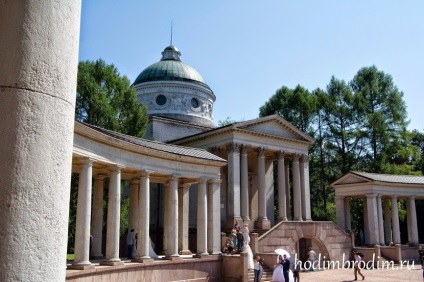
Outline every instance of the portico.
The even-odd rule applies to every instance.
[[[276,222],[289,220],[300,221],[311,221],[308,155],[308,148],[313,144],[314,140],[277,115],[236,123],[206,132],[172,141],[173,144],[207,149],[214,154],[228,161],[228,165],[221,169],[222,180],[221,189],[221,194],[226,201],[221,203],[221,221],[225,229],[231,228],[235,221],[248,223],[250,228],[263,229],[270,229]],[[278,182],[278,218],[274,219],[274,177]],[[274,162],[277,166],[277,175],[273,172]],[[293,207],[290,206],[290,197],[293,197]]]
[[[220,235],[219,212],[220,206],[219,199],[220,167],[226,164],[225,160],[201,149],[179,147],[128,136],[93,126],[76,122],[75,129],[72,171],[79,173],[75,255],[74,261],[70,268],[83,269],[92,268],[89,258],[90,250],[90,233],[93,237],[92,254],[98,258],[104,258],[103,265],[118,265],[122,263],[119,257],[120,214],[121,192],[121,179],[126,179],[131,183],[130,190],[129,228],[134,228],[138,234],[138,245],[134,261],[146,263],[153,261],[149,254],[150,237],[149,232],[151,214],[150,205],[150,183],[161,183],[165,188],[165,194],[166,250],[165,259],[174,260],[180,259],[180,250],[188,251],[188,209],[182,205],[188,206],[188,188],[194,183],[198,184],[197,214],[198,222],[197,252],[203,256],[220,254]],[[105,255],[102,253],[103,183],[109,177],[106,241]],[[92,187],[94,187],[93,206],[91,203]]]
[[[349,203],[351,198],[359,198],[363,199],[364,207],[364,243],[367,245],[378,245],[401,244],[401,236],[399,222],[398,200],[406,200],[407,215],[408,245],[419,245],[416,208],[415,199],[424,199],[424,176],[394,175],[376,174],[352,171],[331,184],[335,188],[336,200],[336,211],[337,223],[343,230],[347,231],[351,230],[351,222],[350,207]]]

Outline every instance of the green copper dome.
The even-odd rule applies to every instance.
[[[195,69],[181,61],[180,56],[181,54],[175,46],[171,45],[166,47],[162,53],[162,59],[158,62],[151,65],[146,68],[139,74],[134,83],[136,85],[144,82],[165,80],[178,81],[184,81],[198,83],[209,88],[205,82],[203,78]]]

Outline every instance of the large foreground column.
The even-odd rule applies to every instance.
[[[0,281],[65,281],[65,264],[69,207],[69,190],[71,175],[71,165],[76,86],[81,0],[45,1],[21,1],[0,1],[0,157]]]

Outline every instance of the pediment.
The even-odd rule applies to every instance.
[[[350,173],[348,173],[337,180],[330,185],[335,187],[348,184],[355,184],[372,182],[372,180]]]
[[[282,138],[313,143],[314,142],[313,138],[304,133],[288,122],[282,118],[278,116],[270,116],[268,117],[260,118],[239,123],[234,124],[233,128],[262,134],[270,135]]]

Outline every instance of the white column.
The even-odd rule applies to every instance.
[[[176,259],[180,259],[178,252],[178,178],[175,176],[171,176],[169,182],[169,195],[168,210],[169,208],[168,217],[169,217],[168,222],[169,227],[167,231],[168,233],[167,239],[168,239],[167,247],[168,252],[166,255],[166,259],[170,259],[172,260]]]
[[[0,281],[64,281],[66,274],[65,260],[67,247],[72,152],[78,55],[81,0],[70,0],[68,1],[0,1],[0,140],[0,227]]]
[[[192,184],[186,183],[180,185],[178,193],[179,193],[178,198],[179,205],[178,209],[179,219],[179,223],[178,227],[179,233],[178,232],[179,244],[178,249],[181,250],[181,255],[187,255],[191,254],[188,243],[189,237],[189,188]]]
[[[392,229],[393,239],[393,243],[395,244],[399,244],[401,243],[400,239],[400,235],[399,218],[397,200],[397,196],[392,196],[392,200],[391,198],[392,204],[392,225],[393,231]]]
[[[299,155],[294,155],[292,163],[293,175],[293,201],[294,217],[294,221],[302,221],[302,212],[301,205],[302,207],[301,194],[300,176],[299,159]]]
[[[136,230],[136,234],[138,231],[138,197],[140,181],[139,179],[134,179],[131,181],[130,188],[129,209],[129,221],[128,228],[129,230],[133,229]]]
[[[384,223],[385,243],[386,245],[390,245],[390,244],[392,241],[392,234],[391,229],[392,231],[391,220],[390,201],[391,200],[385,199],[381,200],[383,201]]]
[[[267,211],[266,202],[266,189],[265,184],[266,186],[265,177],[265,148],[257,148],[258,163],[258,167],[257,172],[258,170],[258,213],[257,228],[262,229],[270,229],[270,223],[266,215],[266,209]]]
[[[248,190],[249,192],[248,179],[248,166],[247,149],[249,149],[245,146],[241,146],[241,163],[240,167],[241,173],[241,216],[244,222],[250,221],[249,212],[249,195]]]
[[[91,230],[91,234],[93,238],[92,247],[92,256],[97,259],[104,258],[102,251],[103,217],[103,195],[104,183],[105,175],[98,175],[94,177],[95,182],[94,183],[93,202],[92,213]]]
[[[92,166],[93,160],[88,159],[84,161],[79,175],[78,192],[78,196],[76,220],[75,245],[75,256],[73,266],[80,266],[83,270],[87,266],[92,266],[89,260],[90,244],[90,234],[91,212],[92,181]]]
[[[379,238],[379,244],[384,246],[385,245],[384,234],[383,214],[381,195],[377,195],[377,208],[378,220]]]
[[[406,208],[407,214],[406,212],[407,226],[408,241],[408,245],[411,244],[412,244],[412,235],[411,231],[412,229],[410,225],[411,223],[410,215],[411,213],[407,211],[410,211],[410,203],[409,199],[407,199],[405,200]]]
[[[367,212],[368,214],[367,200],[365,197],[363,200],[363,212],[364,230],[364,241],[365,245],[368,245],[369,243],[370,233],[368,219]]]
[[[197,246],[196,257],[200,257],[208,255],[207,248],[207,227],[208,223],[207,208],[207,197],[206,180],[202,179],[198,182],[197,205]]]
[[[351,225],[351,216],[350,203],[350,199],[351,198],[345,197],[344,201],[344,205],[345,221],[345,229],[346,231],[350,231],[352,230]]]
[[[164,217],[163,222],[164,226],[163,227],[163,250],[165,255],[169,253],[168,248],[168,244],[169,238],[168,240],[169,232],[169,228],[170,230],[169,223],[170,214],[172,211],[168,208],[164,208]],[[170,199],[170,182],[168,182],[163,185],[164,189],[164,199],[165,207],[169,207]]]
[[[221,179],[208,180],[208,205],[207,203],[208,211],[208,252],[212,255],[217,255],[221,254],[221,231],[220,200],[220,187]]]
[[[286,185],[285,166],[284,161],[285,153],[281,150],[278,154],[277,166],[278,172],[278,207],[279,213],[278,220],[281,221],[287,221],[286,197],[286,190],[285,183]]]
[[[413,245],[418,245],[419,243],[418,235],[417,218],[416,211],[415,196],[410,196],[408,200],[409,204],[409,209],[407,210],[407,214],[409,214],[408,221],[408,227],[411,231],[411,238],[410,243]]]
[[[235,221],[242,221],[240,214],[240,160],[239,145],[232,143],[227,146],[228,152],[228,176],[227,199],[227,213],[226,228],[232,228]]]
[[[344,198],[345,197],[336,195],[336,218],[337,224],[342,230],[346,231],[345,216],[345,207],[344,202],[345,204]]]
[[[293,219],[291,211],[291,200],[290,181],[290,174],[289,165],[290,165],[287,161],[285,164],[285,184],[286,194],[285,192],[286,198],[286,213],[288,220],[292,220]]]
[[[302,191],[301,195],[302,201],[302,215],[305,221],[312,221],[311,217],[310,196],[309,170],[309,160],[308,155],[303,155],[301,158],[300,162],[301,178],[301,187]]]
[[[100,264],[108,265],[112,265],[123,264],[119,257],[120,214],[121,190],[121,167],[117,166],[112,168],[110,174],[110,178],[108,198],[107,226],[106,243],[106,253],[105,260]]]
[[[369,239],[369,244],[371,245],[375,245],[379,244],[379,228],[378,221],[377,206],[376,195],[374,194],[368,194],[367,196],[366,194],[367,204],[367,213],[366,215],[368,219],[369,231],[370,236]]]
[[[153,171],[142,171],[139,183],[138,203],[138,226],[141,228],[138,228],[138,234],[137,243],[136,258],[132,261],[141,262],[149,262],[153,260],[149,255],[150,235],[149,237],[150,219],[150,181],[149,176]]]

